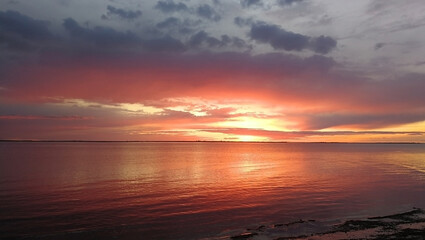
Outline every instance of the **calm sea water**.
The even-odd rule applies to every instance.
[[[295,219],[341,219],[393,213],[416,207],[425,208],[425,144],[342,144],[251,143],[0,143],[0,239],[34,238],[39,239],[197,239],[217,236],[227,231],[257,224],[270,224],[291,221]]]

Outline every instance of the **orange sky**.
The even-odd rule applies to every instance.
[[[17,80],[10,85],[10,90],[3,92],[3,99],[8,103],[10,114],[0,116],[2,123],[3,139],[104,140],[156,140],[271,141],[327,141],[350,142],[424,142],[423,133],[425,122],[421,120],[423,107],[419,99],[413,98],[400,102],[394,95],[399,94],[408,96],[409,92],[402,93],[398,82],[376,82],[365,79],[354,79],[348,84],[338,83],[350,77],[306,65],[306,72],[295,73],[283,68],[270,71],[267,66],[250,65],[258,58],[273,58],[273,56],[251,56],[246,61],[238,59],[239,66],[228,67],[227,62],[198,62],[197,68],[191,68],[196,56],[189,56],[189,63],[177,63],[172,68],[153,62],[143,62],[125,67],[111,66],[109,62],[84,63],[70,62],[50,63],[46,66],[25,66],[26,71],[21,71],[21,65],[13,75]],[[383,94],[376,89],[385,89],[393,94]],[[55,63],[65,67],[55,67]],[[412,85],[418,84],[412,80]]]

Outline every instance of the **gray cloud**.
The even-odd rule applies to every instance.
[[[185,35],[193,33],[197,27],[198,27],[201,22],[200,20],[196,20],[186,19],[182,20],[178,18],[174,17],[170,17],[156,24],[156,27],[159,29],[164,30],[171,34],[180,34]]]
[[[123,19],[129,20],[133,20],[141,16],[142,14],[143,13],[139,10],[131,11],[133,10],[126,10],[118,8],[108,5],[107,8],[108,12],[106,15],[102,15],[102,19],[106,19],[112,16],[117,16]]]
[[[8,11],[4,12],[0,11],[0,63],[0,68],[5,67],[1,65],[8,62],[17,60],[18,55],[15,55],[18,53],[20,57],[29,53],[34,53],[46,46],[57,38],[48,28],[48,22],[34,19],[15,11]]]
[[[23,15],[18,12],[14,11],[10,11],[2,12],[0,10],[0,22],[2,23],[0,26],[0,30],[2,34],[13,35],[21,37],[25,39],[38,40],[45,40],[50,38],[53,36],[49,30],[47,25],[49,24],[45,21],[37,20],[27,16]]]
[[[81,27],[75,20],[71,18],[64,19],[63,26],[73,37],[83,39],[87,41],[95,43],[96,45],[107,46],[118,46],[131,44],[132,45],[140,43],[140,39],[131,31],[124,32],[120,32],[108,27],[103,27],[97,26],[92,29]]]
[[[202,45],[202,44],[206,44],[209,47],[216,47],[221,45],[221,41],[216,38],[212,37],[211,37],[204,31],[200,31],[191,37],[188,43],[190,47],[198,47]]]
[[[170,13],[182,11],[187,11],[188,9],[187,5],[183,3],[179,2],[180,3],[175,3],[172,1],[158,1],[158,2],[155,7],[155,9],[157,9],[165,13]]]
[[[234,19],[234,23],[238,26],[240,27],[251,26],[253,24],[253,20],[250,18],[235,17]]]
[[[180,19],[179,19],[175,17],[170,17],[164,20],[165,21],[160,22],[157,24],[155,25],[159,28],[168,28],[173,27],[180,26],[181,22]]]
[[[196,11],[198,16],[214,21],[218,21],[222,18],[221,17],[211,6],[207,4],[203,4],[198,7]]]
[[[179,52],[185,50],[184,44],[180,41],[168,35],[161,37],[146,39],[140,39],[137,35],[130,31],[122,32],[117,31],[112,28],[96,26],[92,29],[81,27],[76,21],[70,18],[64,20],[63,25],[68,32],[75,38],[77,38],[87,42],[96,44],[96,46],[103,47],[103,50],[119,51],[116,47],[130,48],[135,47],[140,47],[140,49],[151,52],[161,52],[165,51],[172,52]]]
[[[297,3],[304,1],[302,0],[277,0],[278,5],[283,6],[291,5]]]
[[[276,25],[260,24],[256,23],[251,26],[250,37],[255,40],[262,43],[267,43],[271,45],[275,49],[283,49],[289,51],[300,51],[304,49],[308,46],[310,38],[307,36],[287,31],[283,29]]]
[[[329,52],[336,47],[337,42],[332,37],[322,36],[315,38],[292,32],[283,29],[276,25],[268,24],[260,22],[258,23],[252,24],[251,29],[249,34],[252,39],[257,41],[257,42],[270,44],[274,49],[283,49],[287,51],[301,51],[305,49],[309,49],[317,53],[324,54]]]
[[[252,6],[262,6],[262,4],[261,0],[240,0],[240,2],[242,6],[242,7],[246,8]]]
[[[196,8],[189,7],[185,4],[181,2],[177,3],[175,3],[172,1],[160,1],[156,4],[155,8],[165,13],[182,12],[184,11],[193,14],[195,14],[200,17],[203,18],[214,21],[218,21],[222,18],[221,17],[214,8],[207,4],[202,4],[200,5]]]
[[[316,38],[312,38],[310,41],[310,46],[309,44],[310,49],[317,53],[324,54],[326,54],[336,47],[337,43],[333,38],[327,36],[323,36],[323,35]]]
[[[385,43],[379,42],[381,43],[376,43],[374,47],[375,50],[378,50],[382,48],[387,44]]]
[[[191,47],[195,47],[195,48],[203,46],[210,47],[228,47],[247,48],[248,46],[243,39],[242,39],[235,37],[230,37],[227,35],[222,35],[220,40],[214,37],[209,36],[205,31],[199,31],[199,32],[192,36],[189,40],[188,45]]]

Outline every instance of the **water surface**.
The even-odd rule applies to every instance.
[[[149,143],[38,143],[4,142],[0,145],[0,236],[3,240],[30,237],[41,239],[89,239],[93,238],[116,239],[196,239],[218,236],[230,230],[254,225],[287,222],[299,219],[343,219],[387,214],[407,210],[413,207],[425,207],[425,146],[421,144],[353,144],[263,143],[205,143],[201,142]]]

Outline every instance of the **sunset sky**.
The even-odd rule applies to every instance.
[[[0,139],[65,140],[155,140],[282,141],[394,142],[425,142],[425,5],[423,0],[371,0],[367,1],[315,0],[143,0],[102,0],[80,1],[56,0],[0,0]]]

